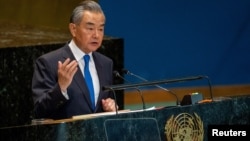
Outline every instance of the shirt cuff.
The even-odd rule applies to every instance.
[[[68,97],[67,91],[65,92],[66,91],[61,91],[64,97],[68,100],[69,100],[69,95]]]

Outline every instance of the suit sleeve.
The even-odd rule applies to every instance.
[[[34,72],[32,80],[32,92],[34,104],[34,110],[36,119],[37,118],[49,118],[52,113],[63,105],[67,100],[63,95],[57,81],[57,61],[49,60],[45,59],[45,57],[41,57],[36,60],[34,68]]]

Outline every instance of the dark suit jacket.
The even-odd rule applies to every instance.
[[[60,88],[57,81],[58,79],[57,71],[58,67],[58,62],[59,60],[63,62],[68,58],[75,60],[74,56],[69,47],[67,43],[66,45],[61,48],[41,56],[36,60],[34,68],[34,72],[32,82],[32,89],[34,104],[34,109],[36,118],[47,118],[58,119],[69,118],[75,115],[89,114],[97,112],[103,112],[101,101],[101,99],[105,99],[109,97],[113,98],[113,94],[110,92],[104,92],[101,87],[105,86],[112,85],[113,78],[112,74],[113,70],[113,63],[111,59],[97,52],[93,52],[93,56],[99,79],[100,83],[100,92],[95,111],[91,110],[91,103],[89,93],[82,73],[78,65],[78,70],[74,76],[72,82],[68,88],[67,91],[69,97],[68,101],[62,94]]]

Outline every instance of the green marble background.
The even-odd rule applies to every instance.
[[[58,48],[62,46],[66,43],[62,42],[62,43],[28,46],[12,47],[0,48],[0,109],[1,113],[0,120],[0,127],[13,126],[21,125],[25,124],[29,124],[33,118],[33,103],[31,91],[31,81],[33,73],[33,65],[36,58],[41,55],[45,53]],[[123,39],[119,38],[110,38],[112,37],[104,39],[102,46],[98,51],[114,60],[114,69],[119,69],[123,68]],[[117,94],[117,100],[120,108],[123,108],[123,91],[119,91]],[[117,79],[113,79],[115,84],[122,83],[122,81]]]

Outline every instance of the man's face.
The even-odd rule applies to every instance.
[[[86,53],[93,52],[91,51],[96,51],[101,45],[103,39],[104,33],[105,16],[101,13],[95,13],[87,11],[86,10],[83,14],[83,17],[81,22],[78,26],[78,24],[72,24],[71,22],[70,27],[71,33],[76,44],[80,49]]]

